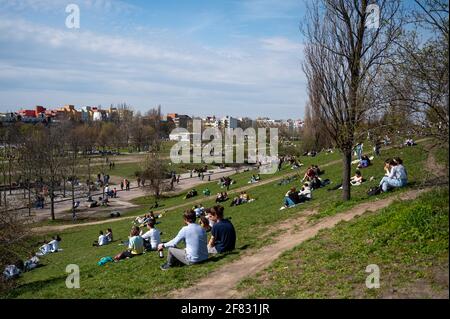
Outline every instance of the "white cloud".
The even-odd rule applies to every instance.
[[[21,20],[12,20],[0,16],[0,109],[10,109],[10,103],[16,103],[18,107],[29,102],[32,96],[42,104],[70,103],[107,105],[124,101],[143,107],[159,104],[165,105],[169,109],[190,114],[197,112],[219,113],[217,109],[229,110],[230,115],[265,115],[278,114],[289,117],[301,116],[305,97],[304,80],[299,61],[301,46],[281,36],[250,41],[245,39],[245,45],[227,48],[204,47],[168,39],[163,44],[149,33],[141,40],[120,36],[114,36],[79,30],[57,29]],[[42,101],[42,92],[53,92],[46,97],[49,102]]]

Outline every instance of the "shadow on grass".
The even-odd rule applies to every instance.
[[[62,275],[62,276],[52,278],[44,280],[36,281],[25,284],[20,285],[20,284],[8,292],[5,296],[7,298],[16,298],[21,295],[25,292],[36,291],[38,291],[48,286],[50,286],[58,283],[65,282],[65,281],[67,277],[66,275]]]

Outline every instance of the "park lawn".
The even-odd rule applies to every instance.
[[[19,287],[9,293],[6,297],[13,298],[136,298],[163,297],[173,289],[190,286],[213,270],[239,257],[241,253],[248,249],[256,249],[268,244],[276,234],[271,228],[279,222],[295,216],[309,208],[330,207],[340,196],[340,191],[329,192],[325,189],[316,190],[310,203],[279,212],[283,197],[290,185],[279,186],[276,182],[252,188],[249,193],[256,201],[236,207],[229,208],[229,202],[224,203],[226,216],[231,217],[238,235],[237,249],[232,253],[211,258],[208,262],[190,267],[175,268],[163,273],[158,267],[163,261],[153,252],[142,256],[101,267],[95,264],[102,257],[115,255],[125,248],[116,242],[104,247],[92,247],[92,241],[97,239],[99,229],[113,228],[116,240],[123,240],[127,238],[132,222],[128,220],[66,230],[60,234],[63,239],[61,243],[62,252],[50,255],[42,258],[44,266],[23,275],[19,282]],[[382,163],[385,156],[402,155],[412,181],[424,177],[423,164],[426,154],[421,154],[423,150],[422,145],[414,148],[387,150],[382,158],[376,159],[373,166],[367,169],[382,175]],[[163,242],[174,237],[182,225],[181,214],[183,207],[173,212],[169,212],[161,219],[162,223],[157,226],[163,233]],[[76,264],[80,266],[81,276],[81,289],[67,289],[65,285],[65,267],[69,264]],[[340,179],[341,163],[337,163],[326,168],[325,178]],[[354,204],[367,200],[365,193],[367,186],[361,186],[354,193],[355,199]],[[210,199],[204,202],[205,207],[213,205],[213,195]],[[308,159],[320,164],[321,158]],[[331,154],[323,157],[333,159],[336,154]],[[184,207],[193,206],[188,201]],[[298,185],[298,181],[292,184]]]
[[[449,223],[449,216],[448,187],[438,188],[422,195],[414,201],[397,202],[378,212],[365,215],[347,222],[342,222],[332,229],[322,230],[317,236],[282,254],[280,258],[269,267],[256,275],[240,282],[238,288],[247,298],[391,298],[398,292],[402,296],[423,298],[424,297],[443,296],[446,290],[448,296],[448,276],[446,284],[443,274],[448,273]],[[368,275],[365,271],[369,264],[377,264],[380,269],[380,289],[367,289],[365,283]]]

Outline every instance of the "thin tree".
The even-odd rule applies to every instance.
[[[394,40],[398,37],[401,29],[402,21],[400,17],[400,0],[385,0],[377,1],[376,7],[368,0],[320,0],[308,6],[303,32],[307,40],[304,52],[305,56],[303,68],[308,80],[308,88],[311,106],[318,109],[321,119],[334,143],[341,151],[343,155],[343,200],[350,200],[350,184],[352,151],[359,138],[357,134],[359,126],[364,119],[367,111],[376,106],[376,102],[374,98],[374,87]]]

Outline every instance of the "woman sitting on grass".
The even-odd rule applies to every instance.
[[[380,182],[379,186],[384,193],[394,188],[399,188],[403,187],[407,185],[407,171],[403,165],[403,161],[398,157],[394,158],[396,159],[390,160],[389,165],[387,169],[389,172],[388,176],[383,177],[383,178]],[[385,168],[386,171],[386,165]]]
[[[122,259],[129,258],[131,258],[135,256],[140,255],[144,252],[144,243],[143,238],[139,235],[140,231],[138,226],[133,226],[130,233],[130,237],[128,243],[128,249],[120,253],[113,258],[116,262]]]

